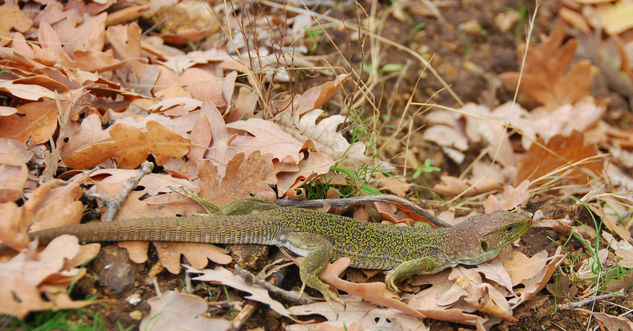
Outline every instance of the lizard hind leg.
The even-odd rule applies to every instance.
[[[319,276],[335,256],[335,250],[331,243],[321,235],[302,232],[290,234],[284,244],[285,247],[297,254],[305,256],[299,268],[302,285],[299,295],[301,297],[306,285],[319,291],[332,308],[337,311],[333,304],[333,300],[344,305],[344,303],[334,292],[330,290],[330,286],[320,280]]]

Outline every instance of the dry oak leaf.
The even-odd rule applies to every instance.
[[[278,113],[283,112],[287,112],[301,116],[308,111],[319,108],[327,102],[344,82],[350,77],[350,74],[340,74],[332,81],[325,82],[324,84],[310,88],[300,95],[288,96],[288,98],[279,101],[275,106]]]
[[[41,144],[49,141],[57,127],[57,120],[58,110],[55,100],[46,100],[46,101],[26,103],[17,107],[18,112],[12,115],[0,117],[0,137],[16,140],[25,143],[31,138],[33,144]]]
[[[514,297],[508,300],[513,309],[519,305],[533,297],[537,293],[543,289],[548,283],[554,272],[563,261],[565,256],[562,252],[562,248],[559,246],[553,255],[547,259],[548,263],[541,269],[537,269],[538,264],[534,265],[538,272],[532,277],[525,279],[526,275],[521,275],[518,277],[525,278],[519,282],[524,286],[522,287],[515,287]],[[513,278],[514,276],[510,268],[507,269]],[[517,280],[518,279],[513,279],[513,285]],[[524,271],[527,272],[531,272],[534,270]]]
[[[0,6],[0,46],[4,46],[10,43],[12,39],[10,32],[12,28],[18,31],[23,33],[27,31],[31,28],[33,21],[25,15],[19,8],[8,3],[3,4],[5,5]]]
[[[573,59],[579,42],[575,39],[571,39],[562,46],[560,46],[565,36],[564,24],[558,24],[544,42],[538,46],[528,49],[527,60],[521,79],[520,92],[550,109],[554,109],[563,104],[572,104],[589,95],[593,80],[591,72],[591,62],[585,59],[581,60],[568,71],[567,70]],[[515,72],[506,72],[498,76],[508,89],[515,89],[521,73]],[[519,56],[523,56],[523,52],[518,52]]]
[[[249,197],[251,193],[254,193],[271,191],[265,180],[269,175],[273,167],[271,154],[262,155],[258,150],[245,157],[243,153],[238,154],[230,160],[227,165],[224,177],[220,177],[217,167],[212,165],[210,161],[206,160],[199,165],[199,171],[198,175],[200,179],[199,185],[200,189],[199,195],[203,198],[216,204],[222,206],[239,199]]]
[[[169,128],[155,121],[147,121],[146,126],[146,132],[129,125],[118,123],[113,125],[109,131],[114,141],[105,141],[89,145],[75,151],[63,159],[67,166],[74,168],[90,168],[109,158],[120,157],[117,166],[121,168],[137,168],[150,154],[154,155],[157,165],[164,165],[171,157],[180,158],[187,154],[191,144],[189,139],[184,138]]]
[[[213,270],[209,269],[199,270],[185,264],[186,272],[190,274],[201,274],[191,279],[198,281],[207,281],[218,282],[222,284],[250,294],[244,298],[262,303],[267,305],[274,311],[283,316],[293,319],[291,312],[286,309],[281,303],[271,298],[265,288],[247,283],[243,278],[238,275],[235,275],[228,270],[222,267],[217,267]]]
[[[407,315],[393,308],[377,308],[374,304],[363,302],[359,302],[357,297],[349,295],[339,297],[347,304],[338,314],[332,310],[331,306],[325,302],[320,302],[297,306],[292,306],[289,310],[295,315],[301,316],[318,314],[324,316],[327,320],[326,322],[314,324],[295,324],[288,326],[286,330],[291,331],[313,331],[317,330],[346,331],[356,330],[360,331],[379,330],[424,331],[428,330],[421,319]]]
[[[455,282],[448,279],[448,275],[452,272],[448,270],[433,275],[416,275],[411,283],[414,286],[424,286],[425,288],[414,295],[410,294],[403,295],[403,299],[408,300],[410,306],[417,310],[421,311],[426,317],[434,319],[476,326],[478,330],[485,330],[483,324],[489,319],[473,314],[469,314],[475,309],[461,300],[451,305],[446,303],[455,301],[445,296],[453,286]]]
[[[551,138],[546,144],[532,144],[527,152],[527,156],[520,161],[517,167],[517,174],[514,181],[515,185],[527,179],[533,182],[553,171],[588,158],[594,157],[598,155],[597,146],[594,144],[585,146],[583,134],[575,130],[567,137],[557,135]],[[576,165],[564,177],[577,183],[586,183],[594,176],[602,173],[603,167],[603,161],[595,158]]]
[[[602,322],[602,326],[606,327],[607,330],[616,330],[629,331],[633,330],[633,322],[629,318],[622,316],[617,316],[611,315],[601,312],[591,312],[586,310],[582,310],[593,315],[598,321]]]
[[[24,204],[25,212],[25,217],[24,221],[28,223],[33,222],[29,231],[36,231],[56,227],[75,224],[79,224],[83,214],[83,205],[79,200],[82,196],[83,191],[80,186],[81,180],[74,180],[68,183],[57,180],[44,183],[28,196],[29,200]]]
[[[490,279],[496,281],[501,281],[511,288],[510,278],[499,262],[497,267],[479,268],[468,269],[462,266],[454,267],[449,276],[449,280],[455,280],[454,284],[444,296],[450,297],[452,302],[446,302],[446,304],[453,304],[460,298],[481,312],[500,318],[510,323],[515,323],[519,320],[512,316],[512,310],[504,294],[490,284],[483,281],[483,277],[479,273],[479,271],[487,271],[486,276],[499,276],[502,278]],[[494,269],[502,271],[493,273]]]
[[[296,165],[301,161],[303,155],[302,150],[310,149],[311,145],[310,141],[303,143],[294,137],[287,133],[274,122],[256,118],[251,118],[245,121],[239,121],[227,124],[227,128],[242,130],[251,134],[253,136],[241,135],[228,140],[228,144],[236,149],[236,153],[244,153],[249,154],[255,151],[259,151],[264,154],[269,153],[280,162]]]
[[[140,330],[218,330],[229,330],[230,322],[224,319],[216,318],[210,318],[205,315],[207,308],[207,304],[204,299],[194,295],[175,291],[169,291],[160,296],[152,298],[148,300],[152,311],[141,321]]]
[[[529,190],[530,182],[527,180],[525,180],[515,188],[510,185],[506,185],[503,195],[503,197],[500,201],[495,195],[489,195],[484,204],[485,213],[490,213],[496,210],[510,210],[528,201],[529,195],[528,188]]]

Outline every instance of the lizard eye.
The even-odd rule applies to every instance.
[[[480,240],[480,245],[483,251],[486,252],[488,249],[488,245],[486,241],[482,240]]]
[[[505,229],[505,232],[509,233],[513,231],[514,230],[514,226],[513,225],[509,225],[511,226],[507,226]]]

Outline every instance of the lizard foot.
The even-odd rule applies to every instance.
[[[330,290],[330,287],[317,278],[310,278],[307,285],[319,291],[323,296],[326,301],[332,308],[336,313],[338,317],[338,309],[335,307],[334,302],[341,304],[345,310],[346,305],[344,301],[339,298],[337,294]],[[299,298],[304,291],[307,282],[304,282],[299,293]]]
[[[388,272],[385,278],[385,282],[389,290],[390,290],[398,294],[400,291],[395,282],[396,282],[395,273],[395,269]]]

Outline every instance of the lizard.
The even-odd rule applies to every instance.
[[[237,200],[220,208],[200,198],[190,196],[204,207],[209,214],[180,217],[144,218],[104,222],[94,222],[58,227],[29,233],[29,237],[42,245],[63,234],[75,235],[82,242],[145,241],[162,241],[231,244],[253,244],[281,246],[304,258],[299,268],[302,293],[306,285],[319,291],[333,308],[332,300],[344,304],[319,277],[329,262],[341,257],[349,257],[351,267],[388,271],[385,280],[391,290],[398,292],[396,281],[401,278],[418,274],[432,274],[459,264],[474,265],[485,262],[497,256],[501,249],[523,235],[531,225],[531,215],[525,212],[514,213],[503,210],[474,216],[452,227],[436,228],[423,222],[417,222],[418,226],[397,226],[356,220],[352,218],[311,209],[279,206],[272,202],[253,198]],[[0,244],[0,255],[8,248]]]

